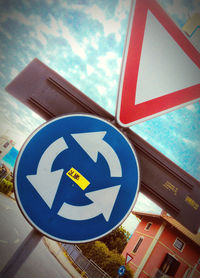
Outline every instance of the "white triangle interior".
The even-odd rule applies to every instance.
[[[150,11],[148,11],[141,56],[137,83],[135,104],[137,104],[163,96],[174,92],[200,83],[200,70],[192,60],[187,55]]]

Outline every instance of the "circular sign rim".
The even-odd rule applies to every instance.
[[[126,270],[125,266],[123,265],[121,265],[118,270],[118,275],[123,276]],[[123,270],[123,273],[120,272],[120,270]]]
[[[120,226],[126,219],[130,214],[135,204],[136,200],[138,196],[140,185],[140,170],[137,155],[133,147],[128,139],[117,127],[107,120],[101,117],[92,115],[87,113],[72,113],[56,117],[42,124],[31,133],[27,138],[23,144],[18,154],[15,164],[13,173],[14,179],[14,191],[16,199],[16,201],[21,212],[26,220],[32,227],[38,231],[43,235],[51,239],[64,243],[85,243],[97,240],[107,235]],[[65,118],[76,117],[81,117],[79,116],[93,118],[101,121],[109,125],[114,128],[117,132],[119,132],[128,144],[134,156],[137,168],[138,176],[137,188],[136,189],[135,195],[129,209],[121,220],[113,227],[103,234],[94,237],[89,239],[81,240],[69,240],[57,237],[50,234],[42,229],[36,224],[33,222],[29,216],[24,208],[19,196],[18,191],[17,178],[17,174],[19,163],[25,149],[33,137],[42,129],[52,123],[58,120]]]

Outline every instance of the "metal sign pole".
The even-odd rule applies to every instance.
[[[38,244],[42,238],[44,236],[43,235],[35,229],[32,229],[32,230],[27,236],[7,263],[4,267],[0,273],[0,278],[13,278],[19,269],[23,264]]]

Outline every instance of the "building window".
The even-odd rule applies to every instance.
[[[155,278],[165,277],[163,276],[165,275],[169,275],[166,277],[174,277],[180,265],[180,264],[176,259],[176,258],[169,254],[166,254],[166,255],[159,269],[154,277]]]
[[[180,251],[182,251],[185,245],[185,243],[181,240],[178,238],[176,238],[176,239],[173,245],[174,245],[174,247]]]
[[[148,222],[145,228],[145,230],[150,230],[150,228],[152,225],[152,223],[150,222]]]
[[[140,237],[133,250],[133,253],[136,253],[142,242],[144,238],[142,237]]]
[[[6,148],[9,146],[9,142],[7,142],[3,145],[5,149]]]

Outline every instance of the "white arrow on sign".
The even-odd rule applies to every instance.
[[[78,206],[71,205],[67,203],[63,204],[58,213],[58,215],[71,220],[85,220],[93,218],[101,214],[103,214],[104,218],[108,222],[120,189],[120,185],[119,185],[111,187],[91,192],[84,194],[94,203],[88,204],[90,205]]]
[[[106,133],[106,131],[101,131],[103,132],[93,132],[85,133],[71,134],[72,136],[91,158],[94,162],[97,162],[98,154],[99,152],[103,155],[107,162],[109,166],[111,177],[120,177],[122,176],[122,172],[121,165],[119,159],[117,155],[111,146],[105,141],[103,139]]]
[[[49,207],[50,208],[51,208],[58,188],[64,169],[60,169],[53,172],[51,172],[51,169],[54,161],[57,156],[63,151],[68,148],[68,147],[63,137],[58,139],[49,146],[45,151],[40,159],[39,164],[38,162],[37,173],[34,175],[27,175],[26,177],[46,203]]]

